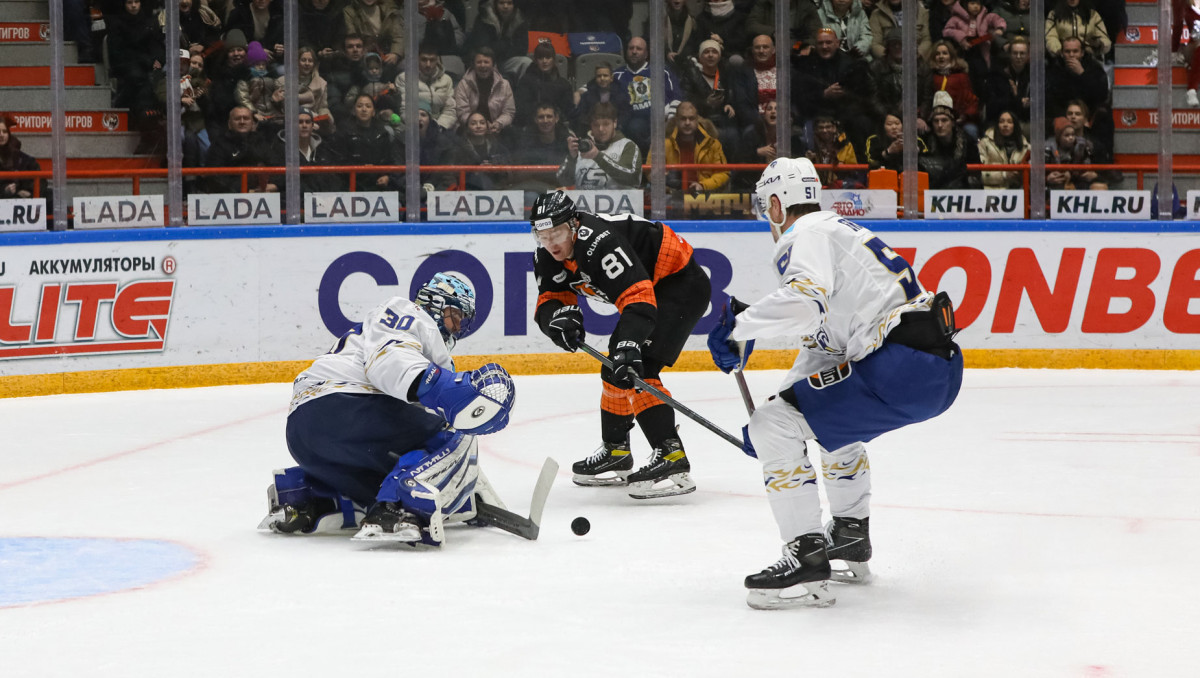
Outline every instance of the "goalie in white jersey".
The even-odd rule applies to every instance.
[[[269,514],[258,527],[282,533],[309,533],[323,528],[360,528],[354,538],[440,545],[442,520],[470,520],[474,515],[477,492],[496,503],[478,468],[475,435],[496,432],[506,426],[515,395],[512,380],[505,370],[494,362],[470,372],[455,372],[450,353],[458,337],[469,330],[476,311],[472,287],[458,277],[441,272],[419,290],[415,302],[394,296],[368,313],[295,380],[286,430],[287,448],[299,466],[276,472],[275,483],[268,488]]]
[[[745,431],[745,451],[762,462],[766,494],[785,545],[779,562],[745,579],[750,607],[765,608],[832,605],[826,581],[864,582],[868,580],[870,473],[864,443],[888,431],[937,416],[953,403],[961,384],[963,365],[948,295],[925,291],[907,262],[870,231],[820,207],[821,184],[813,164],[807,159],[778,158],[767,167],[755,188],[760,216],[768,219],[776,244],[773,260],[781,287],[749,307],[731,297],[720,323],[709,335],[709,346],[717,366],[726,372],[743,367],[756,339],[800,335],[804,342],[779,394],[755,410]],[[832,520],[823,526],[816,471],[807,453],[805,440],[818,443]],[[845,568],[832,569],[830,560],[845,561]]]

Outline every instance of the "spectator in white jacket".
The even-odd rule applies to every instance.
[[[593,108],[589,134],[583,138],[571,136],[567,140],[568,154],[558,172],[558,179],[565,185],[573,185],[580,190],[610,190],[639,188],[642,174],[642,156],[637,144],[623,135],[617,127],[617,111],[614,105],[604,101]]]
[[[454,91],[454,85],[451,78],[444,70],[436,47],[428,43],[421,43],[418,52],[418,108],[420,103],[429,103],[432,120],[446,131],[453,130],[457,125]],[[406,74],[402,71],[396,78],[394,82],[399,95],[399,105],[402,118],[406,109]]]

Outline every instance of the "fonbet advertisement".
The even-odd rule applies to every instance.
[[[454,271],[474,285],[478,309],[473,333],[459,342],[460,354],[544,353],[556,350],[531,321],[538,287],[533,275],[532,238],[522,233],[212,239],[9,247],[0,254],[0,374],[27,374],[153,366],[306,360],[322,352],[368,310],[392,295],[409,296],[438,271]],[[1193,234],[1026,232],[880,232],[879,237],[913,266],[896,274],[901,285],[913,274],[928,288],[946,290],[955,301],[963,348],[1120,349],[1200,349],[1200,236]],[[680,233],[694,245],[696,259],[712,276],[714,308],[720,309],[729,294],[752,303],[777,287],[772,262],[773,242],[761,225],[745,223],[754,232],[694,232],[680,224]],[[615,309],[610,305],[584,304],[587,329],[595,345],[615,327]],[[711,308],[686,348],[705,351],[705,334],[717,320]],[[762,348],[789,348],[791,340],[760,342]]]

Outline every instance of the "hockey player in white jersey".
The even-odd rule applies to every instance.
[[[368,313],[295,380],[286,429],[287,448],[299,466],[276,472],[275,483],[269,489],[269,514],[258,527],[282,533],[309,533],[327,528],[360,528],[354,538],[440,545],[442,521],[467,520],[474,516],[475,492],[491,492],[478,472],[476,435],[497,432],[506,426],[515,395],[511,377],[494,362],[471,372],[455,372],[450,352],[458,337],[469,330],[476,311],[472,287],[454,275],[439,273],[419,290],[415,302],[402,297],[391,298]]]
[[[709,347],[717,366],[726,372],[743,367],[756,339],[800,335],[804,343],[778,394],[756,409],[744,431],[746,452],[761,461],[767,498],[785,544],[781,560],[745,580],[749,606],[761,609],[834,604],[826,581],[864,582],[870,579],[869,503],[871,492],[870,470],[864,443],[890,430],[937,416],[951,406],[961,386],[963,360],[954,339],[953,311],[947,295],[925,291],[907,262],[872,232],[820,207],[821,180],[809,159],[778,158],[766,168],[755,188],[759,214],[769,222],[776,244],[773,261],[781,286],[749,307],[731,297],[719,325],[710,332]],[[815,470],[804,441],[819,443],[822,473],[833,519],[823,526]],[[832,568],[830,560],[844,561],[845,568]]]

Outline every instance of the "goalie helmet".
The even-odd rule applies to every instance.
[[[777,158],[764,171],[755,187],[757,212],[759,218],[768,221],[777,237],[784,222],[772,222],[769,215],[770,197],[775,196],[779,199],[786,218],[786,211],[791,206],[805,204],[820,205],[821,193],[821,182],[813,163],[806,158]]]
[[[437,324],[448,350],[453,350],[458,338],[470,332],[475,314],[475,293],[470,284],[457,276],[447,273],[438,273],[417,291],[415,303],[432,317]],[[456,308],[461,312],[462,318],[457,331],[453,332],[445,325],[446,308]]]

